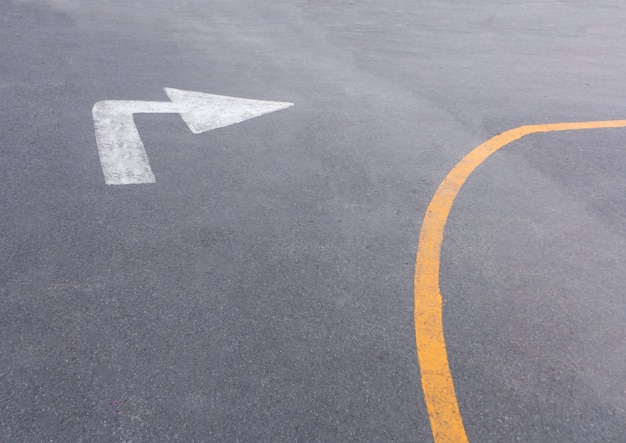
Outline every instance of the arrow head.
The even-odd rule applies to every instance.
[[[172,102],[182,107],[180,113],[181,117],[193,133],[197,134],[214,129],[227,126],[282,109],[292,106],[294,103],[265,101],[225,96],[168,88],[163,88]]]

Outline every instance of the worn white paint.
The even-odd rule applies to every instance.
[[[139,113],[178,113],[193,133],[197,134],[237,123],[265,114],[292,106],[294,103],[263,101],[202,93],[168,88],[164,90],[172,102],[125,101],[115,100],[98,101],[92,109],[97,146],[106,184],[112,185],[154,183],[155,177],[150,167],[148,157],[134,121],[133,115]]]

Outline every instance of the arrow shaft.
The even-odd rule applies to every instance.
[[[96,103],[94,106],[94,113],[96,112],[107,114],[126,114],[149,113],[181,113],[189,110],[189,106],[179,103],[168,102],[123,100],[105,100]]]
[[[187,107],[180,104],[167,102],[129,101],[106,100],[96,103],[92,111],[93,115],[96,139],[100,160],[106,184],[113,185],[155,183],[155,178],[150,166],[146,151],[134,121],[133,114],[140,113],[181,113],[186,111]]]

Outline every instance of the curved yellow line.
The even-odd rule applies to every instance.
[[[442,322],[442,298],[439,287],[440,255],[445,226],[453,203],[459,191],[467,179],[476,168],[496,151],[510,143],[530,134],[572,130],[626,127],[626,120],[562,123],[522,126],[504,132],[490,139],[477,147],[464,157],[450,172],[438,188],[427,209],[421,229],[417,254],[414,279],[414,316],[417,354],[419,362],[423,391],[435,443],[460,443],[468,441],[455,394],[453,381],[449,367]]]

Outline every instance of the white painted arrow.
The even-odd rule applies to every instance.
[[[139,113],[178,113],[192,132],[196,134],[238,123],[259,116],[292,106],[294,103],[264,101],[209,94],[168,88],[163,88],[172,102],[106,100],[97,102],[92,109],[97,146],[106,184],[112,185],[154,183],[155,177],[150,167],[148,157],[134,121],[133,115]]]

